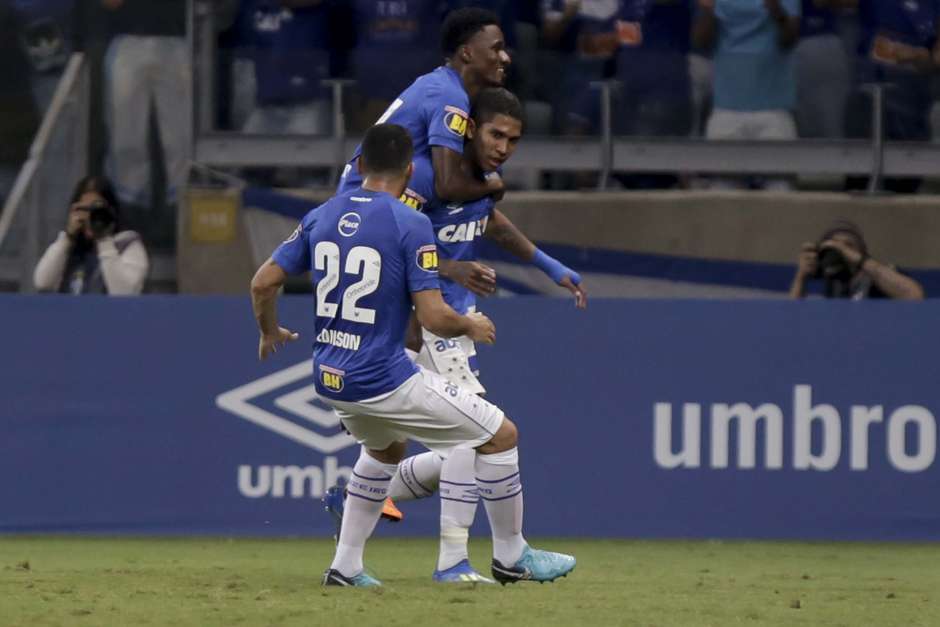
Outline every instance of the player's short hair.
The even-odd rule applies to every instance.
[[[478,127],[490,121],[497,115],[501,114],[518,120],[524,124],[524,114],[523,107],[519,99],[510,91],[501,87],[490,87],[481,90],[474,100],[471,109],[471,116]]]
[[[499,18],[492,12],[488,10],[474,7],[467,7],[450,12],[445,19],[441,29],[441,47],[445,57],[449,58],[453,56],[460,47],[464,45],[475,35],[489,25],[500,25]]]
[[[395,175],[403,173],[408,167],[412,161],[414,149],[411,137],[403,127],[396,124],[385,123],[373,126],[366,133],[362,142],[361,157],[363,174]]]

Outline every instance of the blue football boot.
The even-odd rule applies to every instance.
[[[364,572],[364,571],[352,577],[347,577],[343,575],[338,571],[334,569],[328,569],[324,574],[322,584],[324,586],[359,587],[378,587],[382,585],[380,581]]]
[[[495,580],[504,585],[508,583],[514,583],[518,581],[536,581],[543,583],[547,581],[551,582],[560,577],[564,577],[575,568],[576,561],[573,556],[548,551],[533,549],[526,545],[517,563],[507,567],[494,558],[491,571]]]
[[[466,558],[448,569],[442,570],[436,570],[433,574],[433,581],[441,583],[466,583],[495,584],[494,580],[484,577],[473,568]]]

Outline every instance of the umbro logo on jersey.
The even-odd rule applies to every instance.
[[[338,222],[338,230],[340,234],[345,237],[351,237],[357,233],[362,221],[361,217],[356,212],[350,212],[343,215]]]
[[[302,223],[300,223],[288,238],[283,243],[290,243],[298,238],[302,230]]]

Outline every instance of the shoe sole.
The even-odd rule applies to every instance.
[[[528,579],[507,579],[503,580],[496,577],[496,582],[504,586],[508,584],[513,584],[526,581],[537,582],[541,584],[547,583],[554,583],[555,580],[566,577],[574,570],[576,565],[569,570],[562,574],[551,579],[542,580]]]

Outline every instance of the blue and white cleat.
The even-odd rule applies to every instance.
[[[334,569],[328,569],[324,574],[322,584],[324,586],[357,587],[378,587],[382,586],[381,582],[373,577],[364,572],[364,571],[352,577],[347,577],[343,575],[338,571]]]
[[[454,583],[495,584],[494,580],[487,578],[479,573],[472,567],[466,558],[453,566],[442,571],[437,569],[433,574],[433,581],[440,583]]]
[[[526,546],[520,558],[514,565],[508,567],[493,559],[491,571],[495,580],[502,584],[513,583],[520,581],[537,581],[543,583],[547,581],[551,582],[560,577],[566,576],[576,567],[576,559],[569,555],[536,549]]]

